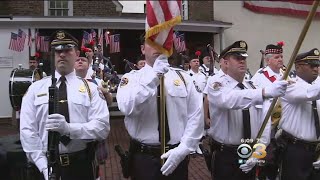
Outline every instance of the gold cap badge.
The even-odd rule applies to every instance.
[[[243,48],[247,47],[246,46],[246,43],[242,41],[240,43],[240,47]]]
[[[58,32],[56,36],[57,39],[61,39],[60,40],[65,38],[65,33],[63,32]]]

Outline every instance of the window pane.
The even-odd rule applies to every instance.
[[[49,16],[55,16],[55,10],[50,10],[49,12]]]
[[[50,8],[55,8],[55,1],[54,0],[50,0]]]
[[[68,16],[68,10],[63,10],[63,16]]]
[[[68,7],[68,1],[63,1],[62,7],[67,9]]]
[[[62,16],[62,10],[56,10],[57,14],[56,12],[56,16]]]
[[[60,1],[56,1],[56,8],[61,8],[62,6],[62,2]]]

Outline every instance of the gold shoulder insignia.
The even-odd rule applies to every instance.
[[[79,88],[79,92],[83,93],[86,92],[86,87],[83,85],[82,84]]]
[[[214,82],[212,86],[213,89],[215,90],[219,90],[220,88],[221,86],[222,88],[222,84],[219,82]]]
[[[180,81],[181,80],[177,79],[175,80],[174,81],[174,85],[176,86],[180,86]]]

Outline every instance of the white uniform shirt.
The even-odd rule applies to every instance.
[[[297,76],[296,78],[290,79],[295,81],[295,83],[289,85],[286,92],[285,97],[281,98],[282,108],[282,116],[279,125],[279,127],[297,138],[302,139],[308,141],[317,141],[316,134],[315,125],[314,121],[315,121],[312,109],[312,101],[317,100],[317,109],[319,114],[319,110],[320,106],[319,102],[320,96],[320,81],[315,81],[312,85],[308,83],[299,77]]]
[[[272,81],[273,79],[280,80],[282,76],[282,73],[275,73],[274,71],[270,70],[272,69],[268,66],[263,69],[259,70],[252,78],[251,80],[254,84],[255,86],[260,88],[264,88],[268,86],[272,85],[273,82]]]
[[[190,69],[188,72],[187,70],[187,72],[196,83],[200,91],[203,92],[204,89],[206,84],[207,79],[205,74],[199,71],[196,73]]]
[[[60,143],[59,150],[60,153],[66,153],[75,152],[86,148],[86,141],[94,139],[101,140],[106,138],[110,130],[109,117],[109,112],[105,101],[100,98],[96,85],[89,83],[92,96],[91,102],[87,90],[82,80],[73,73],[66,75],[67,94],[68,96],[68,103],[70,122],[70,138],[72,141],[66,146]],[[20,137],[23,148],[29,160],[35,163],[40,171],[47,167],[47,160],[46,156],[48,137],[48,132],[45,128],[45,121],[47,120],[48,112],[48,103],[49,99],[48,88],[52,85],[51,77],[47,77],[33,83],[29,88],[23,99],[20,118]],[[60,83],[59,78],[62,76],[56,72],[55,76],[57,79],[57,86],[59,87]]]
[[[242,109],[249,108],[250,114],[251,136],[252,139],[255,139],[263,121],[261,114],[262,108],[255,105],[261,105],[263,102],[262,93],[262,89],[252,89],[248,82],[243,82],[244,86],[248,89],[242,90],[237,86],[238,82],[229,76],[227,75],[220,78],[216,78],[213,84],[209,85],[208,90],[208,94],[210,117],[214,117],[212,119],[211,126],[208,132],[209,136],[215,140],[221,143],[235,145],[241,144],[241,139],[244,138],[243,131],[243,126]],[[266,144],[268,144],[270,140],[270,120],[267,125],[259,142]]]
[[[153,70],[152,67],[146,64],[143,68],[138,71],[132,71],[123,76],[117,92],[117,99],[119,110],[125,114],[125,125],[130,136],[140,142],[148,144],[160,144],[159,140],[157,106],[157,87],[159,84],[159,79]],[[166,108],[171,139],[167,144],[172,144],[183,143],[188,147],[190,151],[194,151],[200,139],[201,139],[204,126],[204,122],[200,119],[201,115],[201,108],[202,104],[199,103],[196,89],[189,75],[179,69],[170,68],[170,69],[165,75]],[[178,75],[175,70],[180,71],[184,78],[186,83],[186,86]]]

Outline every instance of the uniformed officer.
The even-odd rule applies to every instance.
[[[275,80],[279,80],[282,76],[281,68],[283,67],[283,42],[278,42],[277,45],[270,44],[266,46],[265,55],[265,59],[267,66],[259,70],[252,78],[252,82],[257,86],[261,88],[263,88],[272,84]]]
[[[215,180],[244,180],[255,179],[255,173],[252,169],[257,162],[256,156],[244,159],[245,163],[238,161],[244,157],[238,156],[237,149],[241,143],[241,139],[245,139],[252,142],[256,136],[262,123],[261,113],[262,109],[255,106],[263,103],[264,98],[283,96],[286,89],[287,82],[283,81],[275,82],[272,86],[261,89],[257,89],[248,81],[243,82],[245,73],[247,68],[246,60],[247,54],[247,43],[244,41],[237,41],[222,51],[220,56],[226,65],[227,74],[221,78],[216,78],[214,82],[208,87],[208,96],[210,111],[210,117],[215,117],[212,121],[208,134],[211,138],[211,144],[214,154],[212,157],[212,178]],[[258,154],[265,154],[265,145],[269,144],[270,130],[270,121],[258,143],[262,143],[256,150]]]
[[[201,112],[201,105],[198,100],[197,92],[193,83],[189,75],[180,69],[176,68],[170,68],[167,58],[145,42],[141,47],[142,52],[146,58],[146,65],[140,70],[128,73],[123,76],[117,92],[117,100],[119,109],[125,114],[125,125],[131,138],[130,143],[130,151],[132,155],[131,168],[131,178],[140,180],[161,179],[188,179],[188,155],[197,148],[198,143],[202,136],[204,122],[200,120]],[[169,151],[161,156],[160,144],[159,125],[157,98],[157,88],[159,85],[159,73],[164,74],[166,101],[166,118],[168,122],[166,131]],[[167,160],[161,168],[160,157]]]
[[[198,88],[198,91],[202,93],[205,87],[206,83],[206,78],[207,80],[205,73],[201,72],[199,69],[200,66],[199,57],[201,54],[201,52],[200,51],[196,51],[195,53],[190,56],[190,60],[189,64],[190,68],[187,72],[196,83]]]
[[[319,137],[320,136],[319,115],[320,83],[315,81],[318,75],[318,68],[320,64],[319,57],[319,50],[315,48],[308,52],[302,53],[297,56],[295,61],[296,77],[291,79],[295,83],[291,83],[288,87],[285,96],[281,98],[282,108],[282,116],[279,125],[280,130],[276,133],[277,141],[282,149],[281,160],[282,160],[281,175],[281,180],[316,180],[320,179],[320,165],[319,154],[320,150]]]
[[[283,69],[283,47],[284,43],[279,41],[276,45],[270,44],[266,46],[265,53],[265,59],[267,66],[261,69],[253,76],[251,80],[256,87],[263,88],[271,86],[274,81],[280,80],[283,74],[282,67]],[[271,137],[271,142],[267,148],[267,152],[266,163],[262,170],[259,176],[265,176],[272,180],[276,179],[278,172],[278,168],[275,161],[277,161],[277,155],[275,150],[276,146],[274,137],[276,129],[280,119],[281,114],[281,110],[280,101],[276,104],[276,108],[271,115],[272,124]],[[271,104],[271,98],[270,101]]]
[[[86,43],[82,48],[81,46],[81,53],[84,53],[86,58],[89,60],[89,67],[86,78],[89,79],[87,78],[92,78],[92,77],[96,72],[99,67],[96,67],[96,63],[97,64],[99,64],[99,62],[95,62],[94,55],[94,43],[92,40],[90,43]],[[100,74],[96,74],[99,76],[100,76]],[[94,64],[95,66],[93,66]]]
[[[202,63],[200,67],[199,66],[200,71],[206,74],[206,76],[209,76],[210,74],[210,55],[207,49],[202,49],[200,58],[200,62]],[[215,72],[219,71],[215,68],[217,67],[212,67],[214,68],[213,71]]]
[[[76,53],[78,46],[77,40],[69,34],[63,31],[57,31],[54,35],[51,44],[55,52],[55,64],[56,68],[55,75],[57,82],[59,97],[58,113],[54,114],[48,115],[48,104],[49,98],[48,89],[52,82],[50,77],[37,81],[30,86],[22,101],[20,131],[21,143],[28,159],[35,164],[47,180],[48,178],[48,163],[46,155],[48,140],[48,130],[58,132],[61,136],[59,146],[59,163],[60,167],[58,173],[62,180],[76,180],[80,179],[93,180],[95,175],[93,167],[94,158],[91,153],[89,146],[93,140],[101,140],[106,138],[110,130],[109,119],[109,113],[105,101],[100,98],[98,91],[94,84],[88,83],[75,75],[74,64],[78,57]]]
[[[90,76],[92,77],[88,78],[88,71],[90,67],[89,62],[89,61],[85,56],[83,52],[82,53],[81,51],[80,56],[75,62],[75,67],[76,75],[82,78],[85,78],[87,81],[92,82],[96,85],[97,85],[100,92],[100,96],[104,99],[105,99],[108,105],[111,105],[112,101],[113,103],[113,98],[111,93],[109,92],[110,88],[107,87],[105,88],[102,87],[103,83],[104,82],[100,79],[95,77],[96,76]]]

